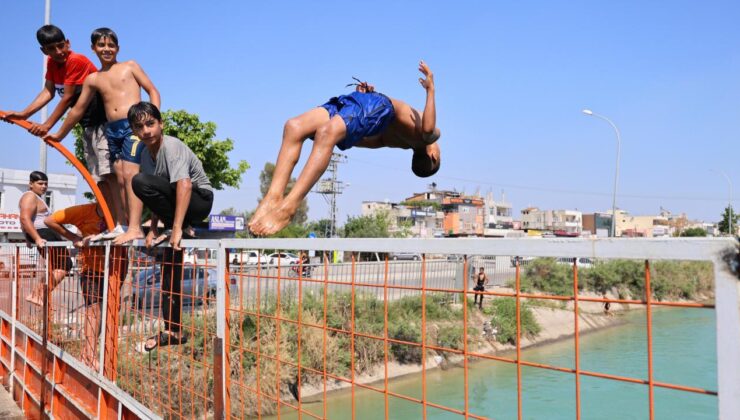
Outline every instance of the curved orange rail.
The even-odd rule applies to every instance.
[[[58,142],[49,141],[42,139],[48,145],[60,152],[78,171],[83,177],[92,191],[102,210],[107,227],[110,231],[115,225],[108,205],[102,193],[99,189],[95,181],[85,166],[66,148]],[[0,110],[0,119],[7,122],[15,124],[27,130],[31,128],[31,123],[26,120],[11,118],[6,118],[6,114]]]

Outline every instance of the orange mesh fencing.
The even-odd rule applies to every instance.
[[[168,248],[158,248],[151,250],[141,247],[133,247],[129,262],[131,273],[128,284],[124,287],[117,355],[116,384],[155,413],[165,418],[201,418],[213,412],[214,340],[216,333],[216,285],[218,277],[212,250],[205,248],[185,248],[182,252]],[[161,333],[165,337],[186,337],[186,342],[180,345],[172,338],[164,341],[152,351],[146,351],[147,340],[153,337],[157,340]]]
[[[304,262],[287,259],[243,261],[241,249],[230,254],[227,275],[229,279],[226,338],[226,414],[233,419],[267,416],[321,418],[391,418],[399,415],[418,418],[436,418],[444,413],[472,418],[495,418],[502,415],[470,403],[475,396],[469,380],[470,372],[486,361],[511,365],[516,369],[512,412],[519,418],[527,417],[528,406],[544,416],[543,407],[527,400],[527,380],[533,369],[571,376],[573,403],[566,411],[581,418],[583,377],[643,385],[648,399],[646,417],[654,418],[654,388],[661,388],[716,397],[717,391],[683,383],[657,382],[653,365],[652,320],[654,308],[678,307],[711,310],[714,305],[667,293],[665,273],[658,291],[652,287],[650,261],[644,263],[641,297],[599,296],[598,274],[579,281],[579,271],[594,269],[581,267],[575,259],[527,259],[511,257],[423,257],[421,261],[394,261],[386,254],[378,261],[368,263],[362,253],[347,253],[346,263],[333,264],[329,251],[317,251],[314,257]],[[617,315],[617,305],[645,311],[647,372],[645,378],[584,369],[580,356],[580,343],[584,328]],[[532,307],[550,309],[561,318],[569,311],[571,320],[565,324],[573,346],[573,359],[566,364],[527,360],[523,349],[537,342],[529,326]],[[457,402],[429,387],[429,373],[453,367],[462,369],[463,380]],[[558,278],[560,290],[540,290],[532,283],[539,269],[570,273],[568,278]],[[505,341],[496,341],[503,333],[487,321],[511,307],[514,329]],[[483,290],[474,290],[480,267],[502,281],[489,279]],[[415,372],[412,386],[396,387],[394,377],[400,372]],[[707,263],[701,270],[705,290],[712,288],[711,265]],[[343,389],[349,399],[346,410],[334,408],[340,398],[334,391]],[[366,400],[375,400],[374,410],[368,413]],[[525,275],[521,264],[534,264]]]
[[[711,262],[574,258],[449,254],[403,254],[312,249],[254,249],[245,242],[188,241],[184,249],[99,246],[99,250],[83,249],[85,259],[67,246],[51,246],[41,253],[25,247],[0,247],[0,262],[8,261],[6,277],[0,264],[0,367],[20,384],[22,405],[30,410],[41,406],[58,415],[79,410],[89,416],[187,418],[426,418],[595,417],[602,408],[603,389],[616,389],[629,395],[630,413],[647,418],[661,417],[670,404],[700,397],[709,415],[716,414],[719,381],[673,375],[661,330],[667,328],[662,316],[673,307],[690,312],[716,310],[712,297],[716,272]],[[584,333],[628,322],[639,336],[617,360],[595,363],[594,340]],[[566,351],[552,355],[536,345],[553,341]],[[695,359],[716,352],[709,340]],[[42,292],[41,306],[33,300],[40,285]],[[25,328],[8,333],[15,320]],[[56,355],[47,362],[45,346]],[[274,244],[302,244],[307,242],[278,241]],[[620,401],[620,395],[609,394],[610,401]],[[79,407],[63,401],[83,401]],[[75,389],[86,391],[72,399]]]

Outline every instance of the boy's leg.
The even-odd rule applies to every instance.
[[[313,147],[306,164],[303,169],[290,193],[271,211],[253,223],[254,227],[250,226],[253,232],[259,235],[271,235],[285,227],[290,221],[300,203],[327,168],[333,152],[334,146],[346,136],[346,126],[341,116],[336,115],[316,131]]]
[[[274,209],[282,199],[293,170],[300,156],[303,143],[306,139],[315,134],[319,128],[330,120],[328,111],[320,106],[285,122],[281,148],[277,160],[271,184],[268,191],[260,203],[249,223],[250,229],[267,213]]]
[[[140,165],[129,161],[122,161],[122,166],[125,189],[126,201],[128,205],[127,209],[128,221],[128,230],[123,234],[119,236],[114,240],[113,244],[123,244],[135,239],[140,239],[144,238],[143,232],[141,228],[141,220],[143,209],[143,203],[136,195],[133,190],[132,183],[133,178],[138,174]]]
[[[128,213],[128,206],[125,187],[125,179],[123,162],[120,158],[113,163],[114,172],[116,181],[112,192],[116,195],[119,204],[118,215],[116,222],[119,225],[127,225],[126,216]]]

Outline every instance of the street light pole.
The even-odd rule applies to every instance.
[[[727,180],[729,188],[729,201],[728,212],[729,210],[728,217],[728,233],[734,236],[734,233],[732,229],[732,221],[734,212],[732,205],[732,183],[730,178],[725,172],[720,170],[715,171],[719,173]]]
[[[589,109],[584,109],[582,112],[586,115],[601,118],[610,124],[616,133],[617,144],[616,165],[614,181],[612,211],[612,237],[616,237],[616,197],[617,193],[619,172],[621,148],[621,136],[618,127],[608,118],[602,115],[595,113]]]
[[[47,171],[47,148],[45,143],[42,138],[40,141],[40,171],[46,173]],[[48,25],[50,23],[51,5],[51,0],[45,0],[45,8],[44,25]],[[46,66],[47,58],[44,54],[43,60],[42,71],[42,90],[46,83]],[[44,105],[41,111],[41,118],[42,122],[46,122],[48,109],[47,105]]]

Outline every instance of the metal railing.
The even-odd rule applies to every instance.
[[[359,399],[377,395],[376,417],[394,417],[398,401],[419,408],[414,412],[423,419],[441,413],[469,418],[494,418],[498,415],[473,405],[470,378],[478,360],[510,365],[515,369],[516,416],[523,418],[527,412],[527,391],[522,378],[531,368],[570,376],[575,417],[580,419],[588,377],[644,387],[648,410],[635,416],[654,418],[656,389],[716,397],[719,417],[733,418],[740,414],[740,316],[735,242],[719,239],[634,239],[630,240],[496,239],[412,240],[256,239],[182,241],[186,249],[99,246],[77,252],[65,244],[52,244],[41,254],[24,246],[0,246],[0,369],[17,402],[31,416],[39,416],[41,408],[55,417],[124,418],[242,418],[274,415],[332,419],[333,390],[346,389],[351,398],[346,416],[362,416]],[[653,360],[654,310],[669,307],[716,311],[717,387],[710,390],[692,383],[659,380]],[[581,337],[591,324],[609,324],[604,304],[644,310],[646,375],[629,375],[585,369],[581,362]],[[536,304],[570,320],[574,362],[562,364],[530,360],[522,351],[526,345],[538,342],[527,326],[530,308]],[[631,260],[632,293],[606,293],[598,281],[601,268],[567,264],[579,256],[606,264],[614,260]],[[698,300],[674,287],[663,261],[708,262],[692,282],[706,282],[714,300]],[[458,401],[443,399],[429,389],[431,369],[449,363],[463,369]],[[307,262],[239,261],[240,250],[302,251],[312,255]],[[496,342],[495,309],[511,302],[514,329],[509,341]],[[414,372],[416,391],[403,391],[394,386],[393,369]],[[389,252],[420,252],[420,261],[392,261],[387,256]],[[478,269],[482,266],[490,279],[484,291],[474,289]],[[545,274],[558,288],[544,289],[535,280]],[[145,348],[155,336],[161,345],[148,352]],[[342,253],[343,263],[335,263],[334,253]],[[185,257],[194,253],[204,257],[193,261]],[[695,266],[678,265],[678,269],[694,270]]]

